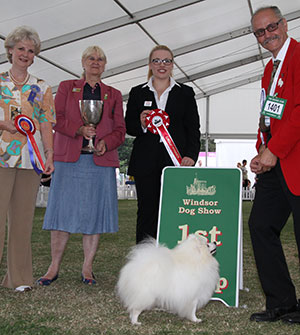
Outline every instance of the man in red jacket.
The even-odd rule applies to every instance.
[[[254,34],[261,46],[271,52],[272,58],[266,66],[262,80],[262,103],[257,144],[258,155],[253,158],[250,164],[251,171],[260,175],[257,185],[255,199],[249,221],[249,225],[254,253],[260,281],[266,297],[266,311],[252,314],[249,320],[256,321],[276,321],[280,319],[289,323],[300,323],[300,305],[296,297],[295,288],[290,276],[280,239],[280,233],[291,213],[293,214],[296,239],[299,252],[300,240],[300,180],[299,176],[300,164],[300,44],[287,36],[287,21],[276,6],[259,8],[254,14],[251,21]]]

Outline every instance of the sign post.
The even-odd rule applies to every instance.
[[[217,246],[216,257],[220,265],[220,279],[219,284],[212,299],[221,301],[228,306],[238,307],[238,295],[241,281],[241,233],[241,171],[237,168],[205,168],[183,167],[168,167],[163,170],[158,231],[157,241],[171,248],[186,239],[189,234],[202,234],[211,242],[216,242]]]

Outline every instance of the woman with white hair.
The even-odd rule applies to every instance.
[[[90,46],[82,54],[83,78],[79,80],[68,80],[60,83],[55,99],[55,105],[57,113],[57,123],[55,127],[54,144],[54,158],[55,172],[52,179],[43,229],[51,231],[51,251],[52,261],[46,274],[37,281],[38,285],[47,286],[57,279],[61,262],[69,237],[71,233],[83,233],[83,241],[84,261],[82,267],[81,279],[84,284],[91,285],[96,284],[92,267],[99,240],[100,234],[116,232],[118,228],[118,212],[115,168],[119,166],[117,149],[123,142],[125,138],[125,123],[123,115],[122,97],[119,91],[102,83],[101,78],[106,62],[106,57],[102,49],[97,46]],[[103,112],[101,121],[95,128],[90,125],[85,125],[82,119],[79,104],[80,100],[103,100]],[[85,151],[86,146],[90,138],[94,139],[95,152]]]
[[[31,236],[36,197],[40,183],[39,168],[34,159],[31,145],[28,145],[27,137],[17,131],[14,121],[17,116],[21,114],[31,119],[36,130],[34,137],[42,158],[45,162],[44,173],[50,174],[54,171],[53,158],[53,137],[52,126],[55,122],[55,113],[51,87],[41,80],[28,73],[28,69],[34,61],[34,57],[39,54],[41,42],[36,31],[29,27],[23,26],[17,28],[8,35],[5,41],[5,46],[8,59],[12,67],[6,72],[0,74],[0,84],[1,90],[0,97],[0,182],[1,186],[0,203],[0,261],[1,261],[4,243],[6,222],[8,227],[7,248],[7,272],[2,283],[4,287],[13,288],[19,291],[30,290],[33,284],[31,247]]]

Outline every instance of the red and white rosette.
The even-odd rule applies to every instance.
[[[168,114],[164,111],[160,109],[153,109],[146,117],[146,125],[147,129],[154,134],[158,134],[166,148],[172,161],[175,166],[180,166],[182,158],[174,142],[167,129],[170,123]]]
[[[37,174],[41,174],[42,170],[39,169],[35,163],[34,156],[34,152],[43,170],[45,169],[43,161],[39,150],[36,142],[33,136],[36,130],[35,124],[34,123],[32,119],[25,115],[21,114],[15,117],[15,126],[20,133],[27,137],[27,141],[29,152],[31,163],[34,169],[37,173]]]

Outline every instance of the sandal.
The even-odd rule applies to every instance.
[[[51,285],[54,281],[58,279],[58,273],[56,276],[51,279],[45,278],[47,277],[42,277],[40,278],[36,281],[37,285],[43,286],[47,286]]]
[[[96,284],[98,282],[96,282],[94,274],[92,272],[92,277],[93,277],[92,279],[88,278],[86,278],[82,275],[84,274],[81,274],[81,279],[84,284],[89,285],[91,286]]]

